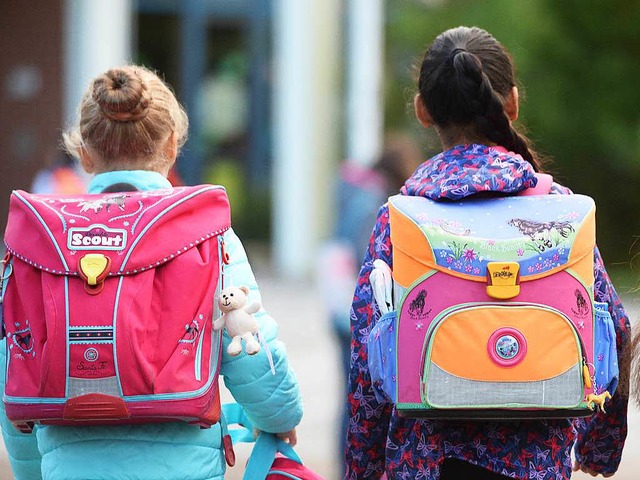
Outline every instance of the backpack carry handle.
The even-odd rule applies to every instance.
[[[222,419],[223,436],[230,438],[233,443],[255,443],[243,476],[243,480],[265,480],[278,453],[302,465],[302,461],[291,445],[278,438],[274,433],[260,432],[257,438],[253,437],[254,425],[247,417],[242,407],[236,403],[222,405]],[[228,425],[238,425],[242,428],[228,429]]]
[[[548,195],[551,191],[553,181],[553,177],[551,175],[542,173],[535,173],[535,176],[538,181],[535,187],[528,188],[524,190],[519,193],[520,196],[541,195]]]
[[[291,446],[273,434],[261,432],[257,438],[244,473],[243,480],[260,480],[265,479],[268,475],[277,453],[279,453],[292,460],[302,465],[302,462],[300,458]]]

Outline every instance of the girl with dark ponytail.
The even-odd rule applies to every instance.
[[[460,140],[478,139],[490,144],[499,145],[519,155],[530,163],[537,172],[543,171],[541,163],[526,137],[515,129],[511,123],[518,118],[518,91],[515,81],[513,62],[506,49],[487,32],[478,28],[459,27],[445,32],[438,36],[426,53],[421,66],[418,87],[419,92],[415,99],[416,112],[421,123],[426,127],[434,125],[445,148],[458,144]]]
[[[595,475],[611,476],[618,469],[627,429],[628,386],[622,381],[606,409],[585,420],[453,421],[406,418],[398,416],[392,404],[375,395],[368,364],[367,349],[368,334],[381,315],[368,280],[375,260],[380,260],[393,267],[388,208],[386,203],[380,209],[360,273],[351,312],[352,345],[348,403],[351,421],[347,431],[346,479],[402,479],[440,480],[521,478],[544,480],[570,478],[572,469]],[[457,27],[440,34],[428,49],[419,68],[418,90],[414,100],[416,117],[422,126],[435,129],[444,151],[424,162],[404,184],[401,194],[425,197],[435,201],[453,201],[476,195],[502,196],[515,194],[536,186],[541,177],[550,184],[550,194],[570,194],[569,190],[544,176],[542,162],[528,140],[512,125],[518,116],[519,101],[512,60],[505,48],[490,34],[479,28]],[[615,325],[619,358],[624,358],[629,336],[629,322],[596,247],[594,254],[594,301],[606,303]],[[574,446],[576,459],[572,466],[571,451]]]

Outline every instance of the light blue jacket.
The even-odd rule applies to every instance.
[[[8,422],[2,405],[0,415],[4,439],[16,480],[84,480],[88,479],[135,480],[179,479],[184,480],[222,480],[226,467],[221,444],[222,432],[219,424],[205,430],[180,422],[172,423],[106,427],[102,426],[84,427],[37,426],[34,435],[19,434]],[[263,336],[272,354],[275,370],[273,376],[265,349],[252,357],[242,353],[236,357],[229,357],[225,350],[231,340],[225,331],[223,337],[223,353],[221,372],[226,386],[258,429],[269,432],[285,432],[294,428],[302,418],[302,407],[297,380],[288,363],[284,344],[277,340],[278,325],[265,311],[255,314]],[[225,271],[236,285],[246,285],[250,287],[249,301],[260,300],[260,294],[243,246],[233,231],[229,230],[224,234],[225,246],[231,260]],[[116,183],[130,183],[142,191],[170,187],[168,181],[160,174],[144,171],[122,171],[98,174],[89,185],[89,193],[97,193]],[[5,349],[2,343],[0,361],[4,372]],[[0,385],[4,392],[4,374]]]

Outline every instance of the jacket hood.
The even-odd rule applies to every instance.
[[[501,147],[492,147],[476,144],[458,146],[437,155],[423,163],[405,183],[401,190],[404,195],[428,197],[433,200],[458,200],[482,192],[516,193],[536,186],[537,180],[532,165],[520,156]]]

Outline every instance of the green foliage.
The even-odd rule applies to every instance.
[[[415,89],[411,65],[418,65],[427,46],[442,31],[459,25],[478,26],[490,32],[507,47],[516,62],[522,99],[520,125],[534,142],[538,151],[553,158],[548,168],[557,179],[574,190],[594,197],[598,206],[598,242],[605,258],[608,262],[628,262],[634,237],[640,233],[640,195],[636,192],[640,182],[640,90],[637,86],[640,70],[640,2],[629,0],[454,0],[437,2],[433,0],[388,0],[386,70],[386,124],[389,129],[407,128],[417,132],[418,126],[409,107]],[[426,157],[438,150],[439,145],[433,136],[426,136]]]

